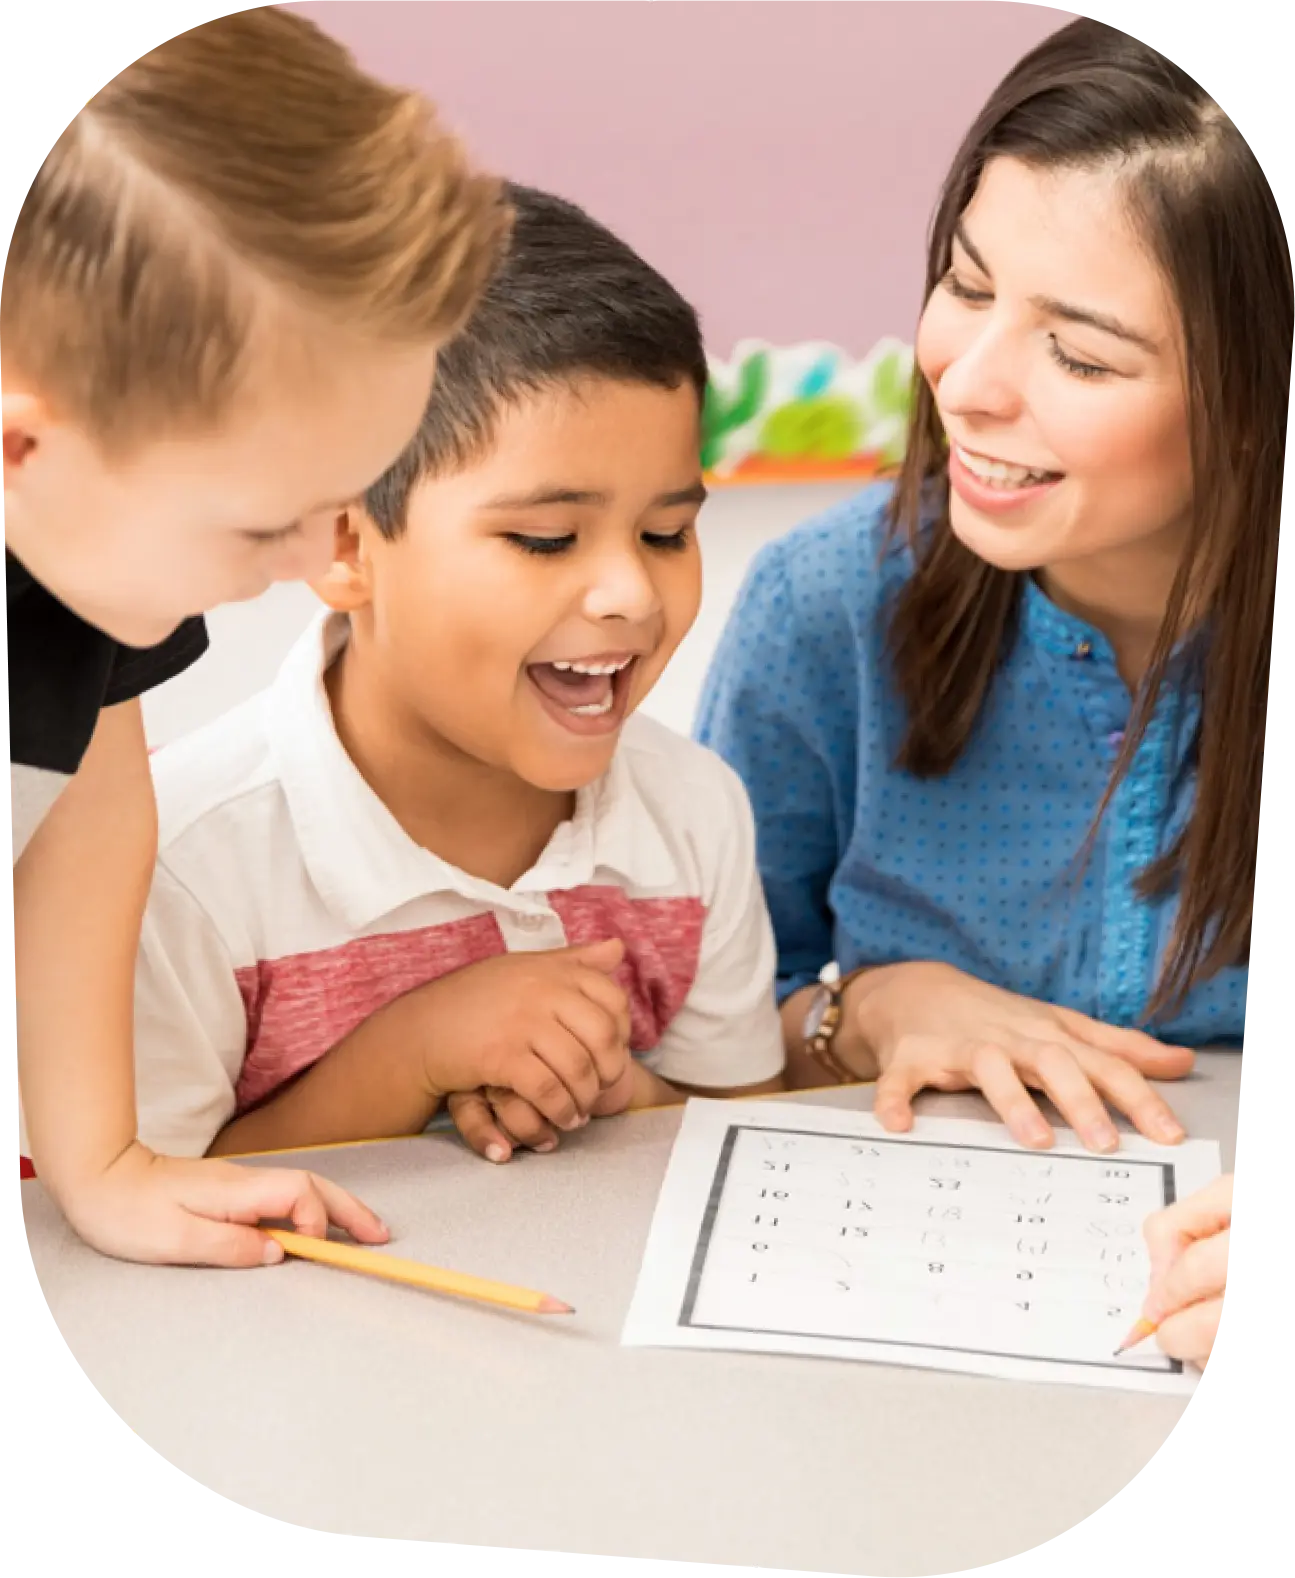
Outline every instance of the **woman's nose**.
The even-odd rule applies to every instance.
[[[959,348],[939,375],[936,388],[939,405],[944,412],[966,416],[983,415],[1009,419],[1017,414],[1021,404],[1019,361],[1015,348],[1004,334],[987,325],[982,331]]]

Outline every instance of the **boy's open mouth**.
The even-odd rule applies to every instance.
[[[610,732],[622,722],[637,656],[632,654],[610,654],[595,659],[529,664],[526,672],[550,715],[573,732],[587,734]]]

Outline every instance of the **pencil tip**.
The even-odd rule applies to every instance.
[[[574,1307],[545,1294],[541,1300],[539,1307],[540,1313],[575,1314]]]

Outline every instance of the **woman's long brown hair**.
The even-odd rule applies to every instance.
[[[1176,924],[1146,1018],[1174,1009],[1194,985],[1249,955],[1293,325],[1291,262],[1280,215],[1258,163],[1235,127],[1192,79],[1149,47],[1103,24],[1081,19],[1058,31],[1020,61],[991,96],[953,160],[931,225],[925,300],[950,267],[953,232],[991,158],[1010,155],[1036,168],[1113,168],[1121,178],[1130,215],[1169,282],[1181,321],[1193,479],[1193,515],[1189,540],[1093,831],[1138,750],[1180,641],[1195,627],[1205,627],[1201,717],[1192,749],[1198,773],[1193,811],[1181,836],[1138,880],[1143,898],[1178,892]],[[917,565],[894,605],[888,638],[896,679],[908,713],[899,764],[920,777],[944,774],[961,755],[1015,631],[1024,576],[992,567],[963,546],[950,529],[945,438],[930,387],[917,375],[907,451],[891,510],[892,533],[907,532]]]

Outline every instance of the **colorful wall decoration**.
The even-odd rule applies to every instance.
[[[913,348],[896,339],[885,338],[863,360],[855,360],[835,346],[819,341],[776,347],[758,339],[740,341],[727,363],[711,357],[710,382],[703,418],[703,467],[713,485],[867,478],[894,468],[902,460],[913,372]]]

